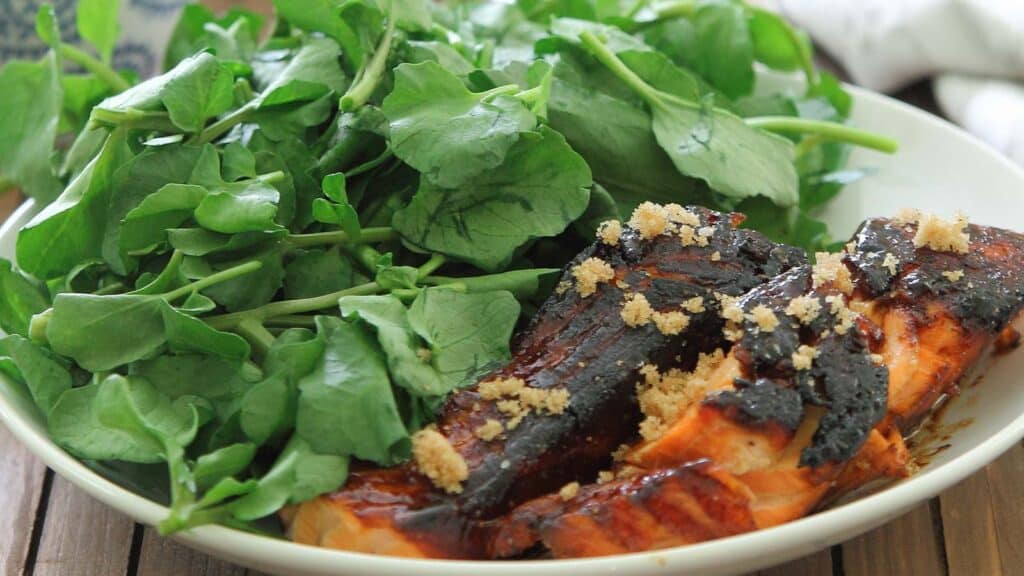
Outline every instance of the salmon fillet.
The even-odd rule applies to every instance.
[[[557,289],[513,347],[512,361],[483,380],[483,384],[454,393],[443,407],[435,429],[463,460],[468,474],[455,491],[439,490],[414,463],[390,469],[357,469],[342,489],[299,506],[290,520],[289,535],[297,542],[364,552],[414,557],[487,558],[497,525],[493,522],[515,507],[573,481],[589,479],[611,464],[611,451],[636,437],[640,413],[634,391],[639,369],[648,362],[673,362],[683,366],[694,366],[699,356],[725,345],[716,293],[737,297],[806,260],[799,250],[774,244],[755,231],[736,229],[742,218],[697,208],[647,206],[615,240],[594,243],[568,266]],[[553,392],[564,395],[566,405],[548,405],[543,402]]]
[[[903,439],[926,417],[937,400],[950,393],[990,347],[1018,341],[1009,326],[1024,306],[1024,273],[1017,264],[1024,253],[1024,236],[1003,230],[972,225],[959,232],[970,237],[965,250],[935,249],[922,242],[917,223],[873,218],[862,225],[844,256],[820,258],[818,265],[796,268],[736,301],[730,325],[736,344],[694,382],[672,373],[648,379],[639,389],[641,407],[646,393],[658,400],[678,400],[678,404],[648,406],[644,440],[630,446],[616,466],[614,480],[583,487],[567,500],[551,494],[512,511],[496,529],[491,552],[496,557],[512,557],[541,548],[554,557],[598,556],[684,544],[780,524],[808,514],[824,501],[880,478],[906,477],[910,460]],[[674,502],[685,502],[686,514],[655,515],[649,492],[667,476],[713,476],[715,490],[705,484],[675,482],[665,486]],[[699,394],[674,393],[669,387],[679,383],[699,387]],[[729,514],[721,513],[722,502],[729,502]]]

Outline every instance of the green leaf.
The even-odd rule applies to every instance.
[[[94,405],[100,389],[100,382],[68,390],[61,395],[51,411],[48,420],[48,432],[53,441],[73,455],[80,458],[98,460],[117,460],[141,463],[156,463],[162,461],[162,447],[155,446],[151,439],[106,426],[99,421]]]
[[[748,24],[753,45],[755,58],[769,67],[777,70],[790,71],[801,68],[803,59],[802,47],[793,40],[799,33],[793,31],[788,23],[778,15],[766,10],[755,9],[750,13]],[[806,36],[800,35],[800,42],[804,43],[809,54],[810,46]]]
[[[113,375],[101,381],[93,406],[98,422],[104,426],[131,434],[140,445],[148,445],[153,452],[165,454],[168,443],[175,443],[182,447],[191,443],[197,430],[197,416],[194,408],[186,403],[173,403],[144,380],[127,378],[117,375]]]
[[[411,64],[416,64],[428,61],[435,61],[445,69],[459,76],[466,76],[477,68],[464,56],[449,44],[437,41],[427,41],[409,40],[401,47],[402,61]]]
[[[390,124],[390,143],[395,155],[424,174],[434,184],[448,188],[458,186],[470,179],[501,164],[521,133],[534,129],[537,119],[522,102],[509,96],[490,97],[485,93],[471,93],[458,78],[433,61],[413,65],[404,64],[396,68],[395,89],[383,102],[382,110]]]
[[[233,253],[267,243],[287,235],[287,230],[283,229],[268,231],[242,233],[233,235],[223,234],[197,228],[188,229],[170,229],[166,230],[169,243],[174,249],[179,250],[188,256],[200,257],[216,253]]]
[[[242,263],[254,260],[261,262],[262,266],[258,271],[232,280],[226,281],[204,290],[205,294],[230,311],[239,311],[257,307],[270,302],[281,287],[285,278],[283,246],[274,244],[262,250],[249,255],[239,260],[220,262],[214,267],[215,271],[223,270]]]
[[[614,197],[602,186],[596,182],[591,192],[590,202],[586,211],[573,225],[577,232],[587,240],[593,239],[598,228],[603,222],[610,220],[623,220]]]
[[[222,164],[223,180],[227,182],[234,182],[239,180],[255,178],[257,176],[256,167],[256,160],[253,152],[238,142],[228,142],[221,151],[223,157]]]
[[[266,379],[252,386],[243,397],[240,408],[240,423],[245,434],[257,445],[261,445],[289,429],[295,422],[295,391],[283,374],[273,374]]]
[[[226,182],[222,179],[220,157],[213,145],[205,145],[190,178],[190,183],[204,186],[209,192],[195,209],[194,214],[197,223],[209,230],[226,234],[234,234],[243,232],[270,231],[279,227],[275,220],[281,193],[270,183],[271,177],[265,176],[232,182]]]
[[[345,55],[354,69],[362,65],[366,57],[366,43],[361,40],[356,30],[340,14],[340,3],[336,0],[274,0],[274,6],[278,15],[293,25],[308,31],[321,32],[333,39],[344,49]],[[362,2],[352,2],[363,5],[364,9],[369,7]]]
[[[119,36],[119,16],[120,0],[79,0],[77,7],[76,24],[80,36],[94,46],[104,62],[109,63]]]
[[[693,21],[696,31],[696,40],[700,49],[696,64],[696,71],[713,86],[732,99],[749,94],[754,87],[754,72],[753,68],[754,50],[742,2],[730,0],[708,0],[700,4]]]
[[[339,61],[340,51],[337,44],[329,39],[319,38],[310,38],[284,66],[267,71],[266,84],[260,95],[252,104],[259,108],[314,101],[332,92],[339,94],[343,92],[348,84],[348,79],[340,67]],[[309,3],[318,4],[319,0]]]
[[[46,330],[46,337],[51,348],[59,354],[73,359],[82,367],[93,372],[107,371],[152,355],[167,343],[173,350],[208,353],[239,361],[249,355],[248,344],[238,336],[214,330],[201,321],[175,310],[160,297],[128,295],[103,296],[64,293],[56,297]]]
[[[48,414],[62,393],[71,388],[72,380],[69,372],[49,351],[37,346],[25,338],[15,335],[0,339],[0,357],[7,357],[16,365],[23,381],[31,394],[33,399],[44,415]]]
[[[337,224],[354,240],[358,241],[361,235],[361,229],[358,215],[355,209],[349,202],[346,190],[346,179],[344,173],[335,173],[325,177],[322,182],[322,191],[333,203],[319,198],[313,201],[313,215],[319,222]]]
[[[256,446],[252,444],[232,444],[199,457],[196,461],[196,465],[193,469],[193,477],[196,481],[196,487],[202,490],[210,489],[220,481],[238,475],[249,466],[256,454]]]
[[[415,288],[418,278],[418,269],[407,266],[394,266],[388,265],[384,266],[378,265],[375,281],[383,290],[408,289]]]
[[[166,185],[147,197],[136,207],[127,213],[124,219],[121,231],[120,244],[123,251],[127,253],[136,252],[166,241],[166,229],[181,225],[190,219],[208,193],[206,189],[198,185],[170,183]]]
[[[198,52],[209,49],[222,60],[249,61],[259,39],[265,17],[257,13],[236,8],[231,9],[221,18],[217,18],[211,10],[199,4],[186,4],[182,9],[181,14],[168,42],[164,62],[164,68],[169,69],[182,60]]]
[[[289,329],[281,334],[270,349],[264,362],[264,368],[267,373],[274,374],[283,374],[290,382],[294,383],[312,371],[324,352],[324,340],[321,334],[317,334],[305,329]]]
[[[271,469],[260,479],[255,489],[228,506],[232,513],[238,520],[252,520],[264,517],[274,513],[286,503],[298,503],[312,499],[319,495],[336,489],[343,484],[348,474],[348,459],[343,457],[323,455],[315,453],[306,442],[296,436],[292,438],[278,457]]]
[[[355,285],[355,274],[351,261],[340,253],[340,249],[335,248],[328,250],[311,250],[302,252],[294,256],[285,269],[284,294],[286,299],[310,298],[339,291]]]
[[[520,312],[520,307],[514,296],[509,292],[462,293],[442,288],[431,288],[422,291],[409,309],[408,320],[414,331],[429,344],[431,352],[431,362],[450,390],[473,383],[479,375],[510,358],[509,341]]]
[[[430,361],[429,349],[414,331],[408,319],[405,305],[396,297],[388,295],[376,296],[347,296],[338,301],[343,316],[353,319],[357,318],[372,327],[387,360],[388,370],[396,385],[403,387],[414,396],[438,396],[447,393],[451,388],[435,370]]]
[[[33,315],[43,312],[50,306],[44,288],[22,274],[7,260],[0,258],[0,309],[0,329],[8,333],[27,336],[30,321]]]
[[[318,328],[325,339],[325,353],[312,372],[299,382],[300,393],[296,423],[297,434],[318,452],[342,456],[350,455],[384,465],[393,464],[408,456],[411,444],[392,394],[384,357],[377,343],[363,326],[321,316],[318,320]]]
[[[36,15],[35,26],[36,32],[40,39],[52,48],[58,49],[61,42],[61,36],[59,26],[56,15],[51,5],[45,4],[39,7]]]
[[[0,132],[4,135],[0,141],[0,177],[42,203],[50,202],[60,194],[62,184],[54,175],[50,160],[59,123],[63,97],[57,56],[51,51],[40,62],[8,61],[0,71],[0,85],[5,87],[0,93],[0,108],[4,113],[0,118]]]
[[[784,138],[750,127],[740,118],[726,111],[705,104],[698,106],[666,98],[662,98],[652,104],[652,126],[657,139],[681,173],[701,178],[714,190],[726,196],[740,198],[763,195],[782,207],[794,205],[798,200],[798,180],[794,164],[795,155],[792,143]]]
[[[234,102],[234,94],[233,90],[234,78],[231,71],[217,62],[215,57],[207,53],[200,53],[195,56],[197,63],[191,73],[179,75],[171,78],[161,92],[161,100],[169,113],[171,121],[185,132],[194,133],[201,131],[205,126],[208,119],[213,118],[229,110]]]
[[[259,379],[259,376],[240,368],[239,363],[215,355],[197,354],[166,354],[132,363],[128,370],[129,375],[145,379],[161,392],[173,400],[183,397],[192,396],[203,398],[218,408],[221,417],[225,417],[237,403],[238,399],[253,385],[252,379]]]
[[[441,253],[473,264],[487,271],[499,269],[509,262],[517,249],[532,238],[553,236],[561,232],[586,210],[592,178],[588,166],[568,145],[562,136],[543,126],[538,133],[523,133],[502,165],[467,181],[459,188],[445,189],[424,181],[410,204],[395,214],[393,225],[406,241],[419,249]]]
[[[431,4],[426,0],[390,0],[390,8],[391,12],[397,20],[397,25],[406,30],[416,32],[425,32],[430,31],[433,21],[431,14]],[[384,0],[385,6],[388,0]]]
[[[594,172],[594,179],[608,189],[623,207],[623,213],[628,213],[641,202],[647,200],[685,204],[697,203],[706,204],[710,199],[701,183],[681,174],[654,137],[649,112],[619,96],[601,91],[595,77],[563,60],[556,67],[548,109],[550,125],[565,136],[572,148],[582,156]]]
[[[127,115],[141,111],[158,111],[163,107],[169,112],[171,121],[185,132],[196,132],[202,129],[206,120],[227,110],[233,102],[233,74],[208,53],[199,53],[182,61],[165,74],[147,80],[121,93],[103,100],[95,109],[108,112],[110,116]]]

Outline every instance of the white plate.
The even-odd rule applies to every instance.
[[[181,542],[219,557],[263,571],[292,575],[404,575],[412,573],[442,576],[488,576],[528,572],[535,576],[559,576],[613,574],[631,576],[697,574],[708,576],[742,573],[802,556],[853,537],[887,521],[960,481],[1000,455],[1024,436],[1024,353],[1015,353],[1000,359],[977,387],[969,388],[946,415],[949,423],[973,417],[973,424],[955,433],[950,446],[917,475],[870,496],[779,527],[705,543],[661,551],[589,560],[510,562],[465,562],[408,560],[372,556],[308,547],[219,527],[204,527],[176,537]],[[851,157],[851,166],[874,165],[879,172],[846,190],[829,208],[827,218],[838,238],[847,236],[866,216],[889,215],[908,206],[949,214],[962,209],[974,222],[1024,230],[1024,172],[973,138],[942,120],[886,97],[852,88],[855,99],[854,124],[895,137],[902,145],[900,153],[890,157],[860,150]],[[0,416],[14,434],[51,468],[93,496],[141,522],[153,525],[165,515],[165,508],[133,494],[95,474],[52,443],[32,416],[33,412],[10,393],[9,382],[0,380]],[[0,255],[11,258],[16,230],[28,220],[31,208],[23,207],[0,230]]]

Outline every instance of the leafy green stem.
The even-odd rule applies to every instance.
[[[344,173],[348,179],[370,171],[383,164],[394,157],[394,153],[389,146],[385,151],[375,158],[361,164]]]
[[[810,119],[779,116],[765,116],[746,118],[746,124],[768,131],[801,134],[810,134],[819,136],[829,140],[838,141],[865,147],[890,154],[896,152],[898,148],[898,142],[890,138],[874,133],[854,128],[841,124]]]
[[[316,326],[315,317],[308,315],[289,315],[287,316],[280,316],[266,320],[265,324],[277,328],[313,328]]]
[[[106,84],[113,90],[118,93],[122,92],[130,88],[131,84],[108,65],[79,48],[71,44],[61,43],[59,47],[59,52],[62,58],[80,65]]]
[[[370,61],[366,63],[358,75],[356,80],[341,98],[340,105],[341,110],[345,112],[351,112],[363,106],[369,99],[377,87],[383,74],[396,30],[396,19],[392,14],[388,19],[386,31],[372,57]]]
[[[418,268],[417,273],[417,279],[422,280],[428,277],[446,263],[447,259],[444,255],[438,254],[434,254],[429,260]]]
[[[580,39],[584,47],[590,51],[593,56],[653,107],[663,105],[661,94],[649,85],[626,65],[605,43],[589,30],[580,34]]]
[[[521,90],[520,86],[516,84],[508,84],[506,85],[499,86],[478,94],[480,95],[481,100],[488,101],[500,95],[510,95],[519,93]]]
[[[235,327],[235,331],[249,342],[252,346],[256,355],[260,358],[265,356],[273,345],[276,339],[272,333],[267,330],[261,322],[253,318],[245,318]]]
[[[273,302],[254,309],[207,318],[206,322],[212,327],[219,330],[235,328],[242,322],[250,319],[261,323],[277,317],[311,313],[336,307],[340,298],[352,295],[370,295],[380,293],[381,289],[376,282],[372,282],[317,297]]]
[[[251,261],[240,265],[229,268],[163,294],[163,296],[169,303],[173,301],[217,284],[240,277],[253,272],[261,268],[263,264],[259,261]]]
[[[250,103],[243,106],[226,115],[207,127],[195,137],[196,144],[203,144],[210,143],[229,131],[235,126],[248,120],[257,108]]]
[[[96,290],[91,294],[95,295],[100,296],[117,294],[124,289],[125,285],[121,282],[114,282]]]
[[[171,120],[168,112],[145,111],[130,109],[120,111],[97,108],[92,111],[91,122],[117,126],[122,126],[126,128],[156,130],[162,132],[178,133],[181,131]]]
[[[333,231],[329,232],[290,235],[286,241],[294,248],[305,248],[319,246],[355,243],[349,234],[343,231]],[[358,243],[373,243],[389,241],[397,237],[397,233],[391,227],[370,227],[362,230]]]

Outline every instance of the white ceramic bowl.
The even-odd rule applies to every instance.
[[[972,417],[973,424],[955,433],[949,448],[937,455],[921,473],[875,494],[779,527],[700,544],[661,551],[589,560],[510,562],[466,562],[407,560],[320,549],[218,527],[203,527],[175,537],[185,544],[237,563],[268,572],[292,575],[382,575],[491,576],[529,572],[535,576],[560,576],[610,574],[629,576],[698,574],[709,576],[742,573],[805,555],[873,529],[960,481],[999,456],[1024,436],[1024,351],[1000,358],[979,386],[968,389],[945,416],[950,422]],[[962,209],[974,222],[1024,230],[1024,172],[975,139],[940,119],[883,96],[851,88],[855,98],[854,124],[897,138],[902,150],[893,157],[858,150],[851,159],[851,166],[875,165],[879,172],[847,189],[828,209],[827,218],[838,238],[846,236],[866,217],[892,214],[906,206],[949,214]],[[11,394],[10,383],[0,379],[0,417],[17,437],[55,471],[96,498],[146,524],[155,524],[167,510],[98,476],[51,442],[33,415],[33,410]],[[31,206],[22,207],[0,230],[0,256],[12,257],[16,230],[30,218]]]

